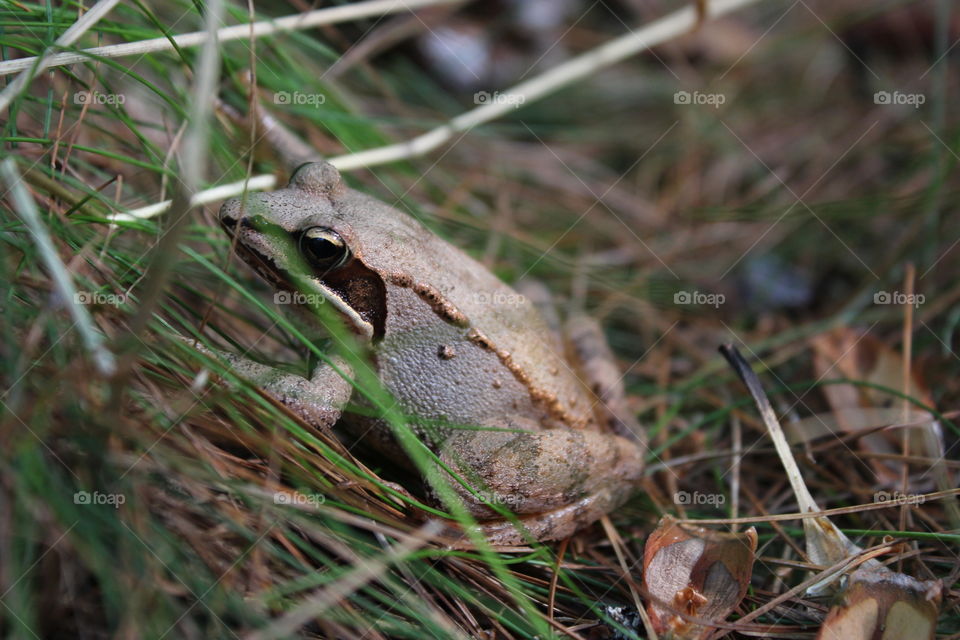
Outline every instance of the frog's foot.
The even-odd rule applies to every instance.
[[[517,518],[518,523],[504,519],[482,521],[478,522],[478,528],[490,544],[496,547],[519,546],[526,545],[533,541],[560,540],[569,537],[612,511],[626,501],[634,487],[630,486],[617,489],[611,488],[601,490],[563,507],[540,514],[530,515]],[[471,548],[474,544],[465,536],[451,545],[455,548]]]
[[[474,494],[453,479],[451,483],[473,516],[479,519],[503,518],[492,506],[503,508],[530,520],[531,526],[537,521],[536,527],[552,535],[562,536],[563,531],[572,531],[596,519],[625,500],[641,479],[644,461],[642,448],[630,439],[594,431],[558,429],[532,432],[476,431],[459,431],[445,442],[440,453],[441,460],[475,488]]]
[[[209,349],[200,345],[194,345],[191,340],[183,338],[183,342],[209,356],[225,361],[236,375],[262,390],[295,413],[310,425],[320,428],[331,428],[338,420],[351,395],[352,387],[347,377],[352,371],[345,362],[339,359],[333,359],[335,367],[325,362],[316,367],[311,377],[307,378],[253,361],[240,355]]]
[[[343,375],[350,375],[350,368],[343,360],[334,360],[336,367],[323,363],[317,366],[310,378],[278,370],[268,366],[246,360],[242,364],[238,363],[234,365],[240,375],[287,407],[311,426],[328,429],[339,421],[343,408],[352,396],[352,385]]]
[[[607,416],[608,425],[613,432],[641,443],[645,442],[644,432],[633,414],[628,410],[622,374],[600,326],[594,319],[581,315],[576,315],[568,320],[564,328],[567,339],[573,350],[580,375],[602,405],[600,413]]]

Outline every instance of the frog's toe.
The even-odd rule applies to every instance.
[[[478,522],[478,528],[492,545],[505,547],[525,545],[533,541],[547,541],[564,539],[593,523],[625,502],[631,493],[631,487],[608,487],[586,496],[575,502],[547,512],[520,517],[517,522],[506,519],[501,519]],[[454,543],[454,548],[470,548],[472,544],[465,534],[460,543]]]

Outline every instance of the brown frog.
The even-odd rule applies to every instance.
[[[235,240],[240,256],[278,290],[318,296],[333,308],[369,348],[370,363],[384,388],[392,394],[413,429],[438,456],[476,489],[476,496],[457,482],[450,482],[493,544],[517,544],[529,539],[489,507],[496,502],[514,511],[533,539],[563,539],[621,504],[636,487],[643,471],[644,437],[633,416],[623,408],[624,392],[611,353],[596,323],[579,316],[561,329],[548,325],[534,300],[509,287],[476,261],[425,228],[411,216],[346,186],[337,170],[327,162],[301,165],[285,189],[227,201],[219,212],[222,225]],[[361,434],[394,459],[403,455],[384,420],[342,410],[354,387],[330,365],[320,365],[309,379],[273,371],[262,365],[234,358],[243,373],[313,423]]]

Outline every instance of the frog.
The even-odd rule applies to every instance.
[[[364,349],[365,361],[397,404],[411,429],[436,455],[447,473],[459,473],[466,482],[448,482],[492,545],[507,546],[567,538],[622,505],[641,485],[646,450],[644,433],[629,408],[619,369],[598,323],[582,313],[560,322],[542,285],[526,282],[514,289],[473,258],[426,227],[413,216],[348,185],[335,166],[323,160],[305,163],[295,170],[285,188],[225,201],[218,219],[240,257],[276,291],[291,298],[311,292],[337,316]],[[414,470],[388,421],[374,412],[345,410],[356,394],[350,366],[341,358],[320,362],[309,376],[301,376],[233,356],[231,363],[238,371],[312,425],[361,437],[375,451]],[[439,494],[427,483],[428,500],[440,504]],[[495,504],[509,509],[516,517],[505,517]]]

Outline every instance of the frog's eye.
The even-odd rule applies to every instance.
[[[323,227],[312,227],[303,232],[299,241],[299,247],[301,252],[311,265],[327,270],[333,269],[342,266],[350,255],[350,251],[342,237],[334,231]]]

